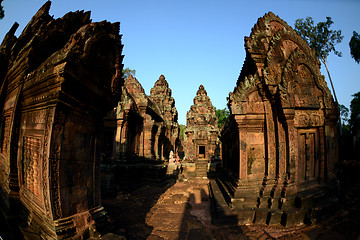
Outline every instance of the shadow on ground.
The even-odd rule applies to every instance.
[[[116,193],[116,195],[111,197],[107,196],[102,198],[102,203],[109,215],[113,226],[113,233],[120,236],[125,236],[127,240],[131,240],[146,239],[151,234],[153,227],[146,225],[146,216],[150,210],[156,203],[162,194],[175,183],[175,180],[169,180],[166,184],[162,185],[149,183],[142,184],[137,186],[132,189],[122,190]]]

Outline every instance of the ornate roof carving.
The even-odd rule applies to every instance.
[[[249,37],[245,37],[246,58],[235,88],[233,92],[229,94],[228,105],[232,113],[239,114],[245,113],[241,102],[246,101],[246,98],[256,87],[262,99],[268,98],[269,100],[280,97],[281,107],[304,108],[310,107],[335,109],[332,96],[320,71],[320,62],[315,55],[315,52],[309,48],[308,44],[283,20],[271,12],[269,12],[259,19],[253,28]],[[298,85],[297,90],[294,92],[291,86]],[[300,87],[304,87],[301,92],[295,93],[296,91],[300,91]],[[307,98],[308,100],[299,100],[299,98]],[[310,90],[314,92],[314,94],[310,94]],[[296,102],[294,98],[298,99]]]
[[[152,101],[156,103],[164,117],[164,120],[170,123],[177,123],[178,115],[178,113],[175,107],[175,101],[173,97],[171,96],[172,92],[170,88],[168,83],[165,78],[164,75],[161,75],[154,85],[150,92],[150,96],[149,96]]]
[[[187,123],[186,132],[193,131],[202,128],[208,128],[209,131],[218,131],[217,119],[214,108],[209,97],[208,98],[207,93],[203,85],[200,86],[194,99],[194,105],[192,105],[187,113]]]

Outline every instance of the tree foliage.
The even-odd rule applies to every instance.
[[[351,38],[349,43],[351,56],[352,56],[357,63],[360,63],[360,35],[355,31],[353,31],[353,36]]]
[[[351,102],[350,107],[351,112],[350,121],[350,126],[353,133],[354,134],[355,134],[359,131],[360,125],[360,92],[357,93],[352,96],[354,97]]]
[[[182,139],[183,140],[185,136],[185,130],[186,126],[183,124],[178,125],[180,126],[180,139]]]
[[[230,114],[229,110],[227,108],[221,109],[216,109],[215,107],[215,112],[218,119],[218,127],[220,128],[224,125],[228,118]]]
[[[343,38],[341,34],[341,30],[329,30],[333,22],[330,17],[326,17],[326,22],[320,22],[315,25],[313,20],[310,16],[305,19],[301,18],[296,20],[295,25],[295,30],[304,40],[308,42],[310,48],[314,49],[316,55],[322,62],[325,65],[332,88],[334,95],[335,101],[338,103],[335,91],[327,64],[327,58],[330,52],[332,52],[340,58],[343,54],[335,49],[335,45],[341,42]]]
[[[345,124],[349,121],[349,109],[345,106],[341,104],[339,104],[340,116],[343,121],[344,125]]]
[[[2,4],[3,0],[0,0],[0,19],[3,19],[5,15],[4,12]]]
[[[127,79],[130,74],[133,76],[135,76],[136,72],[136,71],[135,69],[131,69],[128,67],[122,70],[122,71],[124,79]]]
[[[348,108],[345,106],[341,104],[339,104],[340,116],[342,120],[342,135],[345,136],[349,136],[351,134],[350,129],[349,120],[349,116],[350,112]]]
[[[343,54],[335,49],[335,45],[341,42],[343,38],[341,34],[341,30],[329,30],[333,22],[330,17],[326,17],[326,22],[320,22],[316,25],[314,25],[314,21],[310,16],[305,19],[301,18],[296,20],[295,25],[295,30],[303,39],[307,41],[310,47],[315,50],[316,55],[322,62],[326,62],[328,56],[331,51],[340,58]]]

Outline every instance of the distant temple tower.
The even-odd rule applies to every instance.
[[[200,86],[194,99],[194,105],[192,105],[187,113],[187,125],[185,131],[186,136],[185,139],[185,166],[187,166],[187,173],[191,175],[192,170],[197,178],[207,177],[207,165],[212,158],[218,155],[219,140],[218,137],[219,132],[218,123],[214,108],[203,85]],[[191,164],[196,165],[191,167]]]
[[[131,75],[125,79],[124,85],[121,89],[122,93],[121,98],[116,108],[105,117],[105,130],[103,136],[104,160],[102,166],[103,180],[102,193],[111,194],[119,187],[133,184],[137,182],[150,181],[160,182],[166,179],[167,168],[170,152],[174,153],[179,142],[179,126],[177,122],[177,111],[175,107],[175,101],[171,96],[171,90],[163,75],[157,80],[154,86],[151,90],[151,96],[146,95],[144,90],[139,81]]]
[[[171,90],[168,86],[168,84],[163,75],[157,80],[154,86],[151,90],[151,95],[147,96],[142,86],[136,78],[130,75],[125,81],[122,91],[122,96],[116,109],[115,116],[109,118],[107,122],[116,121],[116,130],[113,124],[111,131],[116,131],[115,141],[115,150],[114,157],[120,159],[126,159],[133,162],[135,159],[152,160],[160,160],[164,161],[168,159],[170,151],[175,151],[177,142],[179,141],[179,126],[177,122],[177,111],[175,107],[175,101],[171,96]]]
[[[179,130],[178,117],[178,113],[175,107],[175,99],[171,96],[172,92],[170,88],[168,83],[162,74],[155,83],[153,88],[151,89],[149,98],[156,104],[160,111],[163,117],[164,122],[162,128],[163,126],[163,131],[160,137],[160,142],[162,143],[161,147],[163,148],[163,157],[169,158],[170,151],[176,152],[177,148],[179,144]]]

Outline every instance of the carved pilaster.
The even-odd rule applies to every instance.
[[[50,192],[52,207],[53,215],[54,219],[62,218],[62,213],[60,195],[60,180],[59,167],[61,155],[60,156],[61,151],[62,141],[64,128],[65,118],[65,114],[62,109],[57,108],[55,111],[54,121],[52,129],[51,140],[51,144],[49,157],[50,179]]]
[[[129,146],[128,132],[129,118],[129,110],[124,110],[123,118],[119,119],[116,120],[116,125],[117,125],[115,137],[115,154],[119,156],[121,160],[127,158],[128,154]]]

